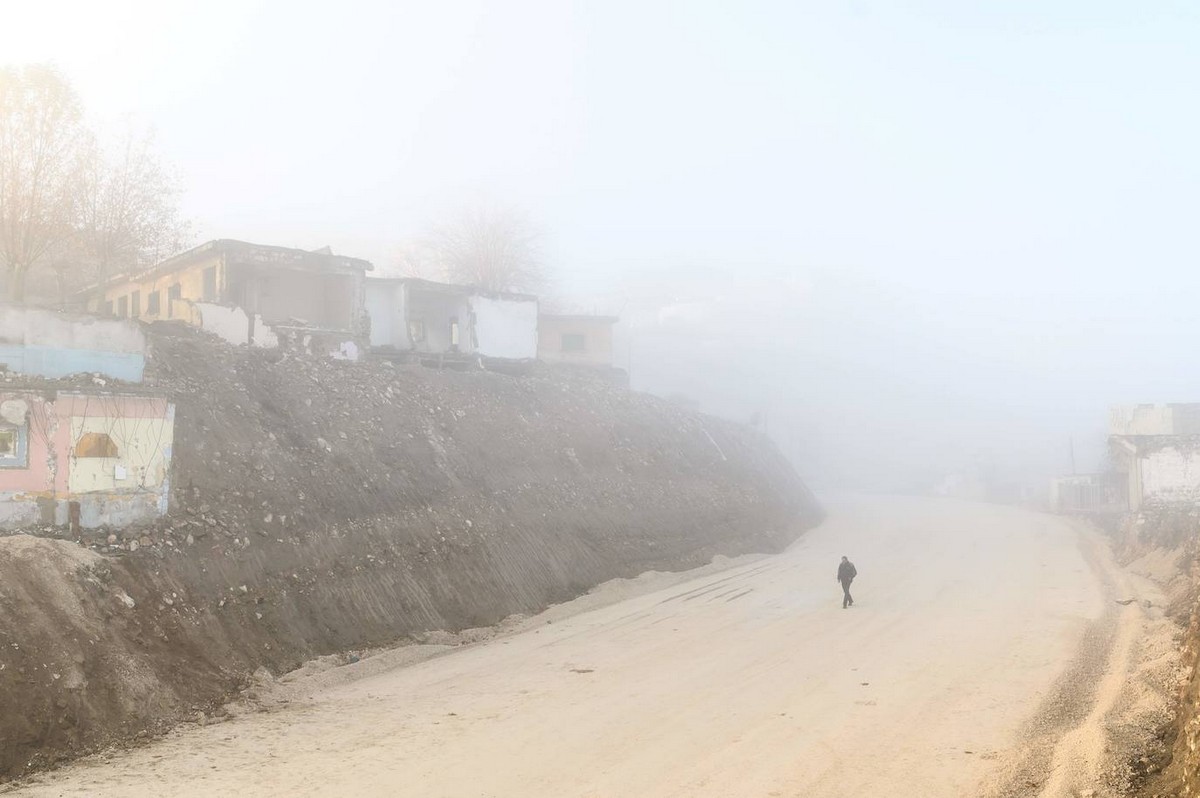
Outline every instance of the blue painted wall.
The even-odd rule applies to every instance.
[[[144,377],[145,355],[92,350],[0,343],[0,364],[6,365],[9,371],[28,374],[34,374],[49,378],[59,378],[78,373],[99,373],[122,381],[140,383]]]

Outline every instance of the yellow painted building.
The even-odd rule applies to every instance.
[[[138,275],[122,275],[84,292],[90,312],[142,320],[179,319],[192,322],[194,304],[207,303],[239,307],[251,316],[258,315],[268,324],[291,324],[338,331],[357,331],[365,327],[364,292],[365,273],[373,267],[368,261],[333,254],[326,249],[314,252],[291,248],[254,244],[224,239],[212,241],[175,256]]]

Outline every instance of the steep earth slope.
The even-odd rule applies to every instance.
[[[770,443],[749,430],[613,386],[594,375],[538,367],[523,375],[317,360],[280,351],[251,351],[223,346],[190,329],[156,325],[147,381],[177,402],[171,515],[152,526],[97,536],[88,550],[70,542],[23,536],[0,538],[0,773],[9,776],[106,743],[141,735],[216,707],[258,667],[283,672],[316,655],[386,643],[432,630],[478,627],[570,598],[609,578],[698,565],[715,555],[780,550],[819,518],[812,497]]]
[[[1190,507],[1159,506],[1146,508],[1140,513],[1128,516],[1117,531],[1118,546],[1129,557],[1137,556],[1154,566],[1158,582],[1164,583],[1168,610],[1183,630],[1180,639],[1182,675],[1173,703],[1174,722],[1162,730],[1162,747],[1153,758],[1153,772],[1148,773],[1139,794],[1148,798],[1200,797],[1200,558],[1200,512]]]

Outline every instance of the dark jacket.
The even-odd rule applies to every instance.
[[[850,561],[841,562],[838,568],[837,577],[838,581],[845,582],[852,581],[857,575],[857,571],[854,565]]]

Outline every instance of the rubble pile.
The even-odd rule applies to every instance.
[[[57,621],[53,635],[29,636],[36,616],[0,618],[0,647],[36,637],[40,644],[0,653],[0,702],[25,723],[0,725],[0,773],[9,774],[211,710],[261,668],[280,674],[315,656],[398,641],[430,632],[486,626],[575,597],[607,579],[700,565],[716,555],[779,550],[817,520],[819,511],[792,469],[764,437],[741,426],[701,415],[577,370],[535,365],[524,374],[444,370],[369,359],[353,362],[230,346],[183,325],[156,324],[147,329],[151,348],[145,386],[177,404],[169,515],[137,529],[97,530],[86,538],[91,564],[72,563],[60,576],[79,613]],[[0,585],[21,578],[16,560],[0,558]],[[104,671],[98,651],[118,654],[123,667]],[[73,673],[71,690],[42,672]]]

